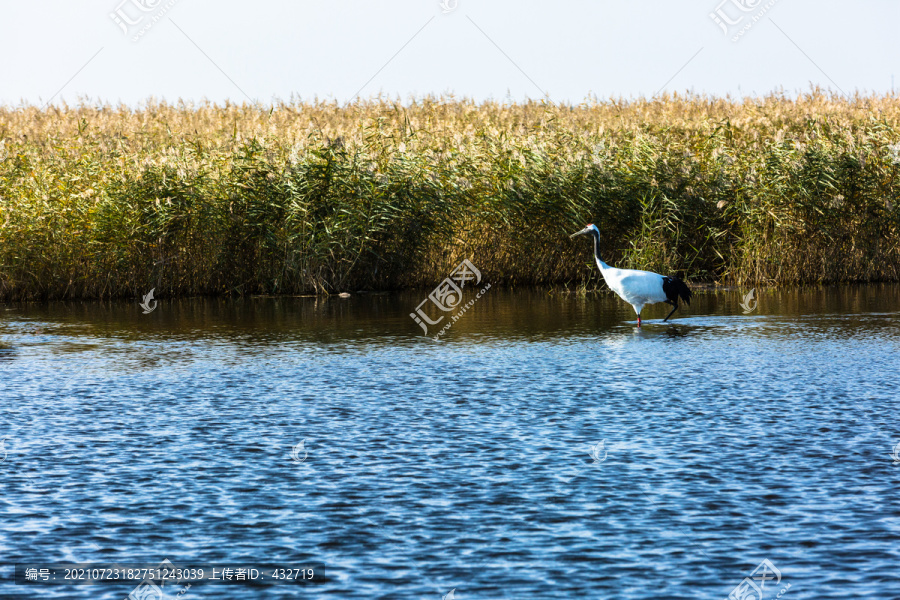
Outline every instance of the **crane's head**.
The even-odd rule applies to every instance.
[[[588,224],[585,228],[571,235],[570,238],[572,238],[583,235],[588,234],[595,234],[599,237],[599,230],[596,226],[592,224]]]

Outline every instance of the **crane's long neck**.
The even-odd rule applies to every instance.
[[[595,260],[599,268],[602,272],[610,268],[602,259],[600,255],[599,244],[599,235],[596,231],[592,231],[591,235],[593,239],[594,251]]]

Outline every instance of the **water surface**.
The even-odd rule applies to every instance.
[[[865,286],[761,293],[756,310],[744,315],[737,290],[703,293],[664,324],[665,307],[649,307],[638,330],[631,309],[607,293],[584,296],[490,290],[438,341],[428,338],[409,316],[427,292],[335,298],[165,299],[148,315],[134,302],[0,305],[0,458],[0,597],[123,599],[134,586],[13,586],[11,564],[27,561],[130,562],[302,564],[316,567],[314,582],[256,588],[209,584],[193,586],[183,598],[441,598],[455,588],[455,598],[724,598],[766,558],[780,571],[781,582],[766,581],[764,597],[811,598],[900,598],[900,466],[890,456],[900,439],[899,286]]]

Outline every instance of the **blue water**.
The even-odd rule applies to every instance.
[[[252,587],[210,583],[193,585],[182,598],[441,598],[454,590],[452,598],[724,598],[766,558],[781,578],[764,582],[763,598],[900,598],[900,467],[890,456],[900,440],[900,287],[867,287],[762,293],[757,310],[743,315],[739,292],[706,292],[664,324],[665,308],[647,309],[641,331],[628,307],[607,294],[583,296],[490,290],[438,341],[427,338],[409,316],[424,293],[323,298],[165,301],[145,316],[135,302],[0,306],[0,439],[0,598],[124,599],[134,584],[59,586],[11,583],[16,562],[173,563],[177,565],[303,565],[316,569],[313,581]]]

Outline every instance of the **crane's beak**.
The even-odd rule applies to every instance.
[[[586,234],[588,231],[588,227],[584,229],[570,235],[570,239],[574,238],[578,236]]]

